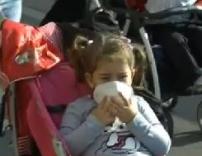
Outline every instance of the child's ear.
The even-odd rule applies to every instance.
[[[92,74],[88,73],[85,73],[85,79],[90,88],[93,89],[94,88],[93,79],[92,81],[93,77],[92,79]]]
[[[131,72],[132,80],[136,74],[136,69],[134,67],[131,71]]]

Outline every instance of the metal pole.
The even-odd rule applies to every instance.
[[[149,41],[148,35],[145,30],[144,27],[140,27],[139,31],[144,44],[146,49],[146,54],[147,52],[149,64],[151,68],[153,79],[154,89],[154,93],[157,98],[161,99],[161,95],[159,82],[157,68],[153,54],[153,53],[150,42]]]

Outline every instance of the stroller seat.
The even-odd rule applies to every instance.
[[[33,138],[42,156],[52,156],[61,155],[61,149],[62,139],[59,135],[58,130],[61,120],[62,115],[66,105],[80,96],[85,95],[89,93],[88,87],[84,84],[77,82],[74,71],[69,65],[69,64],[64,62],[55,66],[54,68],[31,80],[22,81],[16,85],[16,105],[18,106],[17,111],[18,129],[18,143],[21,138],[25,138],[25,136],[33,137]],[[22,144],[18,144],[18,148],[20,155],[24,155],[28,149],[23,149],[24,145]],[[68,150],[63,143],[64,152],[67,156]],[[33,155],[30,151],[29,155]]]

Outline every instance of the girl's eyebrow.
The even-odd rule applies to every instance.
[[[118,74],[127,74],[127,72],[121,72]]]
[[[106,76],[110,74],[111,73],[99,73],[100,76]]]
[[[100,76],[107,76],[111,74],[112,73],[99,73]],[[117,74],[122,75],[126,75],[128,73],[124,72],[120,72]]]

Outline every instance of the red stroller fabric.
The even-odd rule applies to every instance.
[[[148,1],[146,0],[125,0],[128,7],[134,9],[134,10],[143,11],[145,10],[145,3]]]
[[[61,60],[62,56],[61,52],[55,47],[51,43],[43,34],[38,28],[24,24],[15,22],[8,20],[4,20],[2,24],[2,43],[1,52],[0,65],[0,69],[7,77],[10,82],[18,79],[26,77],[35,75],[42,71],[50,69],[52,67]]]
[[[47,106],[67,105],[74,100],[79,97],[85,95],[89,93],[88,87],[84,84],[79,83],[75,77],[74,72],[68,63],[60,63],[52,69],[44,73],[38,77],[31,80],[26,81],[22,83],[18,89],[18,97],[23,97],[23,99],[18,99],[18,104],[23,105],[25,111],[19,116],[24,118],[24,125],[21,119],[21,132],[25,131],[23,135],[29,135],[33,137],[39,149],[42,156],[56,156],[53,144],[54,139],[58,139],[62,141],[62,137],[58,132],[58,128],[61,121],[62,113],[56,113],[50,114],[47,110]],[[63,144],[66,151],[68,154],[68,149],[65,144]],[[28,130],[25,128],[28,127]]]
[[[198,6],[202,6],[202,0],[197,0],[196,5]]]
[[[56,114],[50,114],[47,110],[48,106],[66,105],[78,97],[87,94],[89,91],[88,87],[84,84],[78,83],[73,69],[69,65],[68,63],[62,62],[63,56],[60,43],[57,37],[52,37],[55,32],[58,32],[58,28],[55,24],[51,24],[50,27],[42,27],[38,28],[20,23],[13,22],[9,20],[4,20],[2,26],[2,43],[0,65],[1,77],[7,85],[12,82],[34,76],[34,78],[22,81],[16,83],[16,92],[17,134],[17,140],[22,143],[17,145],[20,155],[30,155],[27,149],[28,145],[24,145],[20,140],[20,138],[25,138],[34,139],[42,156],[56,156],[56,152],[54,148],[54,141],[62,140],[62,138],[58,132],[58,128],[60,124],[62,113]],[[66,151],[66,155],[69,154],[65,144],[63,144]]]
[[[148,0],[125,0],[128,7],[134,9],[134,10],[143,11],[145,10],[145,5],[147,1]],[[196,5],[198,6],[202,6],[202,0],[197,0]]]

